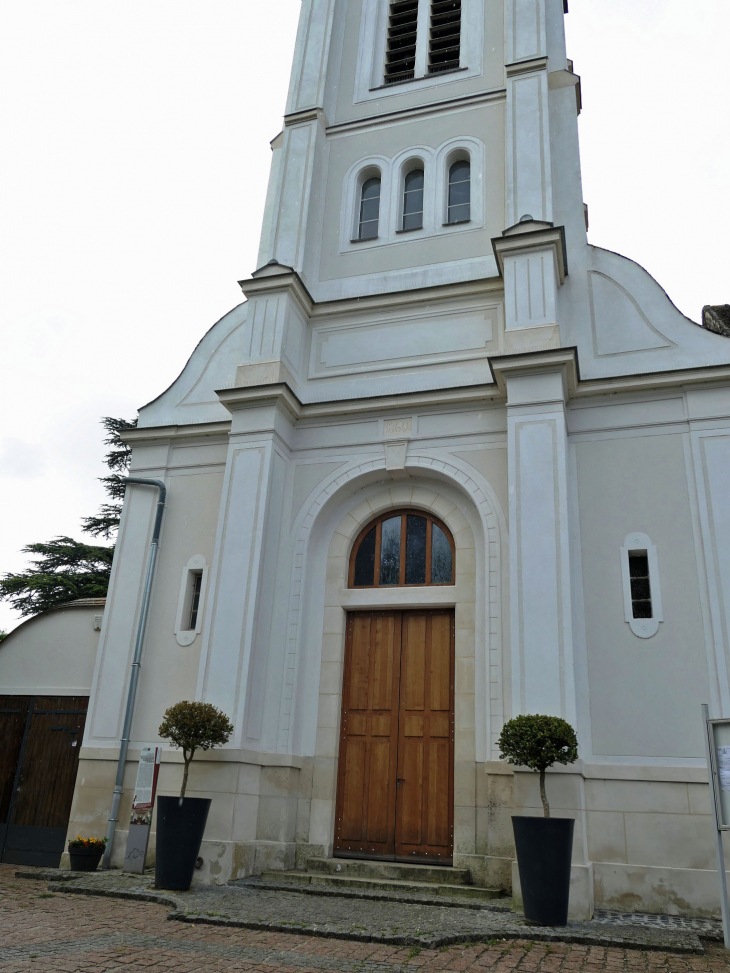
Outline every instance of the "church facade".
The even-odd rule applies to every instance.
[[[199,880],[221,882],[271,869],[303,868],[311,857],[339,856],[450,864],[470,869],[474,883],[510,890],[516,877],[510,817],[542,812],[535,774],[501,763],[496,742],[505,719],[524,712],[564,716],[579,733],[580,760],[547,776],[552,812],[576,818],[571,912],[588,916],[595,907],[689,914],[715,914],[719,902],[699,705],[709,701],[713,715],[730,715],[730,511],[730,340],[683,317],[656,281],[632,260],[588,244],[578,148],[580,82],[564,49],[564,0],[303,0],[284,131],[276,138],[257,269],[241,284],[246,300],[207,331],[174,385],[140,411],[138,427],[130,432],[133,476],[163,479],[167,494],[115,853],[121,860],[139,747],[154,742],[164,709],[183,698],[210,701],[225,711],[236,728],[228,746],[195,758],[187,793],[213,797]],[[93,681],[70,826],[72,832],[106,829],[157,497],[152,489],[131,485],[127,493]],[[161,792],[176,793],[183,767],[179,753],[164,751]]]

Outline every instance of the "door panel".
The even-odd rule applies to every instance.
[[[346,657],[343,681],[343,700],[335,836],[335,851],[351,857],[392,857],[394,853],[394,837],[392,823],[394,818],[400,650],[400,618],[398,613],[373,613],[352,613],[348,616]]]
[[[35,697],[31,702],[29,717],[26,721],[25,733],[8,814],[2,861],[11,863],[58,866],[63,850],[73,794],[88,701],[88,697]]]
[[[335,855],[450,863],[452,858],[453,811],[453,611],[408,611],[404,612],[361,612],[348,615],[336,812]]]
[[[32,697],[8,696],[0,696],[0,756],[0,857],[3,849],[11,802],[22,744]]]
[[[398,782],[395,850],[397,859],[451,863],[452,857],[453,816],[453,613],[430,611],[426,612],[404,612],[402,623],[402,687],[400,699],[400,734],[398,752]]]

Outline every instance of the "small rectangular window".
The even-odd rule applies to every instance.
[[[190,582],[192,587],[191,596],[189,622],[187,627],[189,631],[193,631],[197,628],[197,624],[203,573],[202,571],[194,571],[190,573]]]
[[[648,554],[647,550],[629,551],[629,574],[630,578],[632,610],[633,618],[653,618],[652,608],[650,576]]]
[[[428,71],[432,74],[460,68],[461,0],[432,0],[430,22]]]
[[[389,10],[385,71],[385,84],[413,79],[415,72],[416,47],[419,0],[391,0]]]

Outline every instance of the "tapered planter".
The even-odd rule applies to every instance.
[[[190,888],[211,802],[208,798],[199,798],[162,796],[157,798],[157,812],[155,888],[185,891]]]
[[[525,919],[531,922],[547,926],[567,926],[574,823],[574,819],[513,816],[512,820]]]
[[[103,854],[103,846],[99,848],[85,847],[71,847],[69,844],[68,849],[71,870],[88,872],[96,870]]]

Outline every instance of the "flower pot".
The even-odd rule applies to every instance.
[[[208,798],[198,798],[162,796],[157,798],[157,815],[155,881],[155,888],[183,891],[190,888],[211,802]]]
[[[574,820],[564,818],[520,817],[514,816],[512,820],[525,919],[530,922],[547,926],[567,926]]]
[[[100,846],[94,847],[72,847],[69,843],[68,848],[71,870],[78,871],[95,871],[102,857],[104,848]]]

